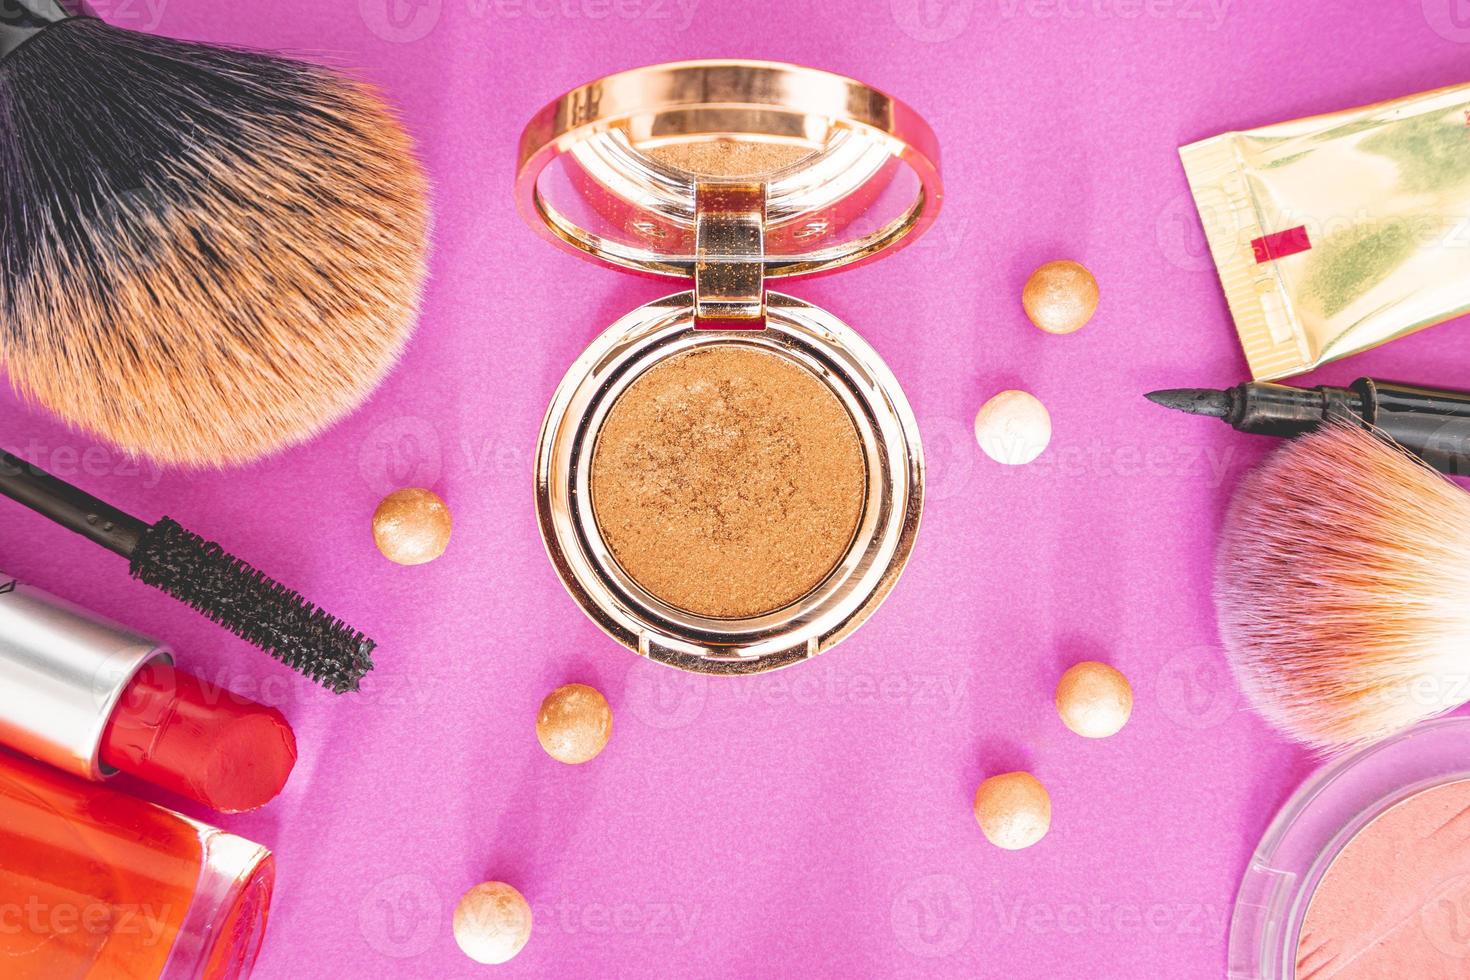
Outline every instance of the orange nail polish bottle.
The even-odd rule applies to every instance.
[[[274,861],[265,847],[97,784],[83,782],[0,749],[0,972],[11,980],[101,980],[109,978],[245,978],[251,971],[263,937],[274,878]]]

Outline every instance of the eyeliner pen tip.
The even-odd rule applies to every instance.
[[[1229,392],[1209,389],[1191,388],[1161,390],[1147,393],[1145,397],[1152,402],[1168,408],[1195,415],[1219,418],[1225,418],[1229,410]]]

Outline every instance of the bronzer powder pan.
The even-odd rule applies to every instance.
[[[1460,980],[1470,977],[1470,718],[1455,717],[1427,722],[1335,762],[1308,780],[1282,809],[1264,837],[1244,877],[1231,924],[1228,977],[1309,980]]]
[[[596,437],[590,481],[594,518],[617,563],[641,586],[672,606],[708,617],[745,618],[767,614],[799,600],[825,578],[847,552],[861,516],[866,479],[863,449],[850,415],[832,391],[810,371],[776,355],[739,343],[695,349],[660,362],[639,377],[617,400]]]
[[[653,66],[607,77],[566,94],[539,113],[522,134],[517,195],[523,217],[553,242],[602,263],[690,281],[691,288],[637,308],[606,329],[572,365],[552,399],[541,436],[535,473],[538,514],[548,553],[573,598],[611,636],[639,654],[680,668],[707,673],[750,673],[799,663],[829,648],[862,623],[890,592],[911,552],[922,508],[923,462],[915,418],[895,378],[872,348],[850,327],[819,306],[767,289],[772,278],[819,273],[874,259],[914,240],[935,219],[941,195],[934,135],[908,107],[856,81],[810,69],[768,62],[712,61]]]

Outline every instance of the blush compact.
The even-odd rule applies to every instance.
[[[936,218],[942,195],[935,138],[925,123],[903,103],[851,79],[805,67],[757,61],[700,61],[653,66],[615,74],[575,89],[548,105],[528,124],[520,140],[517,199],[523,218],[550,241],[603,264],[686,281],[683,290],[632,310],[605,330],[571,366],[548,407],[536,458],[536,500],[542,536],[561,579],[585,612],[615,639],[641,655],[688,671],[749,674],[802,662],[834,645],[866,620],[893,588],[911,552],[923,503],[923,461],[916,421],[900,387],[877,353],[850,326],[820,307],[770,289],[767,280],[828,272],[877,258],[914,241]]]
[[[1309,978],[1462,978],[1470,975],[1470,850],[1465,847],[1470,817],[1470,717],[1456,716],[1427,721],[1331,761],[1301,785],[1271,822],[1243,875],[1230,924],[1227,975],[1232,980],[1305,980]]]

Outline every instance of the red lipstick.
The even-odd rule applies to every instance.
[[[44,593],[0,576],[0,743],[94,782],[122,771],[221,812],[238,812],[263,806],[281,791],[294,765],[297,750],[292,730],[280,711],[207,684],[175,667],[168,648]]]
[[[101,759],[104,764],[228,814],[258,808],[273,799],[285,785],[296,760],[296,743],[290,726],[279,710],[248,701],[219,688],[211,688],[164,660],[153,661],[135,676],[111,716],[102,740]]]

